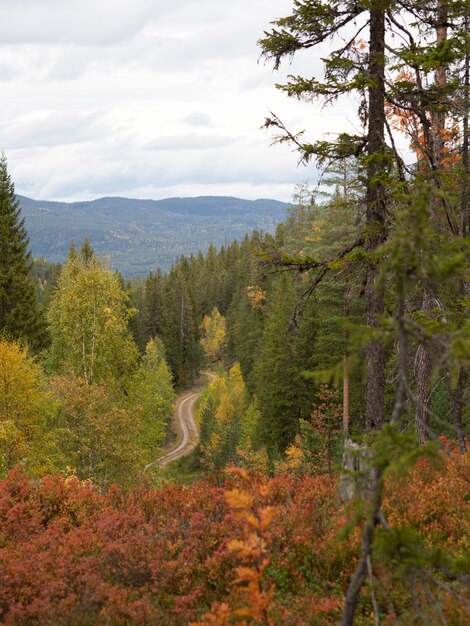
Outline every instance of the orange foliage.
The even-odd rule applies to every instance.
[[[422,123],[417,114],[412,110],[403,108],[387,101],[385,105],[387,119],[392,129],[406,135],[410,138],[410,148],[416,153],[418,160],[421,164],[428,162],[431,148],[427,143]],[[444,127],[437,129],[442,147],[439,165],[443,172],[449,172],[461,159],[459,145],[460,130],[458,124],[447,116]],[[408,83],[412,86],[416,81],[413,71],[407,69],[401,71],[395,79],[395,83]]]
[[[183,626],[191,623],[218,626],[253,624],[333,626],[338,623],[349,578],[357,563],[361,534],[359,525],[343,538],[342,533],[352,521],[352,508],[340,506],[336,495],[337,477],[280,475],[266,481],[237,468],[228,475],[222,488],[202,480],[190,486],[166,485],[154,490],[140,489],[125,493],[114,487],[101,495],[92,483],[50,476],[35,484],[18,468],[0,483],[0,622],[9,625],[74,626],[78,624]],[[407,479],[389,481],[383,509],[390,528],[406,526],[418,534],[423,544],[439,548],[452,558],[463,555],[469,548],[468,486],[470,479],[470,455],[443,454],[441,467],[431,467],[427,461],[420,462]],[[426,623],[433,623],[437,602],[448,626],[468,623],[469,590],[457,582],[430,582],[425,571],[413,580],[400,578],[398,569],[373,560],[376,595],[383,623],[413,623],[415,601]],[[368,588],[364,588],[357,623],[365,626],[375,622]]]
[[[227,544],[228,550],[239,555],[244,563],[235,568],[236,577],[233,583],[236,593],[242,605],[228,612],[228,605],[224,602],[213,605],[210,612],[205,615],[201,621],[193,624],[193,626],[208,626],[212,624],[224,625],[233,623],[234,618],[239,625],[249,624],[244,618],[251,620],[249,623],[268,625],[274,624],[269,614],[269,610],[273,594],[273,586],[263,582],[263,578],[270,561],[264,536],[277,512],[276,507],[269,506],[263,507],[255,506],[255,497],[245,490],[236,488],[225,491],[225,498],[237,519],[242,523],[242,538],[229,540]],[[227,471],[249,484],[250,478],[245,470],[234,467]],[[267,496],[268,492],[265,485],[259,485],[257,494],[263,498]]]

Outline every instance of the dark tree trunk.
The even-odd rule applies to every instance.
[[[464,63],[464,91],[462,153],[462,167],[463,171],[461,193],[461,234],[463,238],[469,237],[470,229],[470,189],[469,185],[470,177],[469,138],[470,85],[470,52],[468,43],[467,41]],[[465,455],[467,448],[462,418],[463,408],[463,393],[467,379],[466,373],[461,368],[459,375],[456,388],[452,393],[452,404],[456,434],[457,439],[461,453]],[[470,20],[468,5],[465,8],[465,31],[468,37]],[[460,289],[462,300],[465,296],[467,288],[464,279],[461,280]]]
[[[462,166],[461,203],[461,233],[464,238],[470,233],[470,199],[469,178],[470,174],[469,147],[469,135],[470,83],[470,51],[467,42],[464,63],[463,117],[462,155]],[[469,32],[469,10],[466,6],[465,21],[465,30],[468,37]]]
[[[379,467],[375,469],[373,490],[371,498],[371,511],[363,533],[361,554],[359,559],[359,563],[350,581],[346,594],[345,605],[341,619],[340,626],[353,626],[355,615],[360,596],[361,589],[365,582],[368,574],[368,569],[367,565],[372,553],[372,546],[376,527],[380,522],[380,512],[383,494],[384,468]]]
[[[438,106],[435,106],[431,119],[432,153],[433,162],[432,165],[435,172],[442,171],[443,167],[442,161],[445,155],[446,145],[445,146],[444,132],[447,113],[442,103]],[[448,29],[447,25],[448,19],[448,9],[447,0],[440,0],[437,11],[436,40],[437,44],[442,44],[447,40],[448,34]],[[446,63],[442,63],[436,68],[435,75],[435,85],[439,93],[443,94],[447,85],[447,73],[448,69]],[[444,95],[441,95],[441,103],[443,101]]]
[[[367,186],[366,209],[367,233],[367,249],[370,253],[381,244],[385,237],[385,190],[380,176],[386,166],[385,155],[385,110],[384,106],[385,98],[384,72],[385,58],[385,10],[381,0],[373,0],[370,11],[369,74],[371,82],[368,93],[368,105],[369,109]],[[362,587],[367,577],[367,565],[371,554],[375,528],[381,506],[383,483],[383,469],[376,468],[375,472],[371,514],[364,530],[361,554],[359,564],[349,584],[346,596],[346,602],[341,621],[341,626],[352,626]],[[380,428],[384,421],[385,358],[382,344],[374,338],[366,344],[367,372],[366,401],[366,424],[367,430]],[[367,324],[373,328],[378,328],[379,318],[384,309],[383,294],[376,289],[378,268],[370,262],[368,270],[366,288],[366,312]]]
[[[433,365],[433,355],[431,342],[424,342],[419,346],[416,356],[416,393],[415,426],[420,443],[424,443],[429,440],[429,419],[430,413],[429,406],[431,398],[430,390]],[[446,114],[444,107],[440,106],[432,113],[431,128],[431,141],[432,169],[434,173],[434,184],[438,190],[440,186],[439,176],[443,169],[443,160],[446,148],[444,137]],[[436,41],[441,44],[447,40],[447,17],[448,11],[447,0],[440,0],[437,11]],[[435,85],[441,93],[445,90],[447,83],[447,64],[440,64],[435,71]],[[429,287],[425,285],[421,309],[426,313],[433,309],[435,302]],[[438,223],[438,215],[436,203],[431,208],[431,218]]]
[[[374,2],[370,14],[370,50],[369,73],[372,83],[368,90],[369,112],[367,185],[366,212],[368,240],[367,248],[370,253],[383,242],[385,235],[385,192],[380,176],[385,166],[385,116],[384,101],[385,97],[384,74],[385,46],[385,13],[380,2]],[[366,347],[367,369],[366,404],[366,430],[380,428],[384,421],[385,360],[383,347],[380,341],[373,339],[368,342]],[[376,285],[378,273],[376,266],[371,264],[368,270],[366,289],[366,312],[367,324],[374,329],[378,326],[378,319],[384,309],[383,294],[377,291]]]

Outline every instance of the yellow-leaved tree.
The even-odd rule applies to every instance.
[[[226,322],[225,317],[221,315],[217,307],[214,307],[210,315],[205,316],[201,324],[201,328],[203,335],[200,341],[206,355],[211,361],[218,361],[223,360],[226,343]]]
[[[81,377],[88,384],[104,382],[115,387],[116,382],[125,380],[134,368],[137,356],[137,349],[129,331],[128,322],[133,312],[127,305],[128,298],[117,275],[98,260],[85,242],[78,254],[72,249],[59,279],[57,288],[52,298],[48,316],[52,341],[50,353],[53,370]]]
[[[56,424],[56,437],[62,456],[62,469],[71,468],[80,480],[91,479],[103,492],[114,482],[122,486],[130,486],[141,481],[145,459],[137,443],[139,432],[139,422],[117,403],[113,390],[105,385],[87,384],[82,377],[70,376],[53,376],[50,381],[50,389],[58,404]]]
[[[162,341],[157,337],[147,343],[146,350],[139,367],[133,376],[128,387],[127,402],[128,412],[135,418],[139,425],[139,435],[138,440],[148,463],[156,459],[164,442],[167,425],[171,418],[175,396],[171,372],[165,358],[165,351]]]
[[[242,377],[240,365],[236,363],[227,374],[223,372],[216,374],[213,380],[202,395],[197,411],[197,417],[200,424],[200,450],[202,463],[207,467],[215,469],[223,468],[228,464],[236,464],[238,460],[241,431],[241,423],[247,408],[247,394],[245,385]]]
[[[2,475],[16,464],[22,462],[31,474],[39,476],[53,469],[53,460],[52,441],[48,439],[46,432],[48,419],[52,417],[55,409],[53,401],[47,392],[42,369],[29,355],[27,349],[22,347],[19,342],[0,339],[0,474]]]

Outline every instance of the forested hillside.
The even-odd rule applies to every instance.
[[[308,277],[296,272],[278,272],[271,264],[272,255],[291,259],[300,253],[307,258],[314,252],[318,259],[334,250],[339,234],[352,240],[361,226],[355,222],[353,205],[346,209],[334,189],[330,199],[317,206],[306,187],[301,187],[287,221],[279,226],[274,236],[256,233],[217,251],[212,245],[206,256],[200,255],[181,259],[167,274],[151,273],[143,285],[133,290],[133,303],[139,311],[133,325],[136,341],[141,347],[155,334],[162,338],[172,370],[179,384],[190,384],[202,363],[204,347],[210,361],[218,361],[227,365],[238,364],[247,405],[243,411],[236,409],[238,414],[247,410],[250,416],[253,441],[249,445],[266,451],[271,461],[278,458],[299,432],[300,420],[309,415],[314,394],[318,391],[321,380],[343,379],[342,361],[345,350],[345,339],[341,319],[346,291],[359,295],[362,286],[346,280],[343,270],[338,270],[322,287],[316,296],[302,302],[301,297],[308,287]],[[354,416],[350,427],[358,433],[364,430],[364,411],[360,401],[364,391],[362,380],[363,358],[358,354],[348,365],[351,411]],[[358,325],[364,318],[364,304],[361,297],[351,299],[347,323]],[[237,438],[232,438],[232,450],[220,463],[236,462]],[[211,348],[203,343],[207,333],[214,335]],[[338,435],[342,421],[340,415],[333,429]],[[204,424],[202,438],[212,436]]]
[[[272,113],[264,125],[276,132],[275,141],[292,145],[306,165],[314,158],[323,169],[321,187],[298,186],[286,219],[271,233],[254,231],[242,239],[182,256],[166,271],[156,266],[145,277],[128,281],[108,266],[87,239],[70,245],[63,266],[31,257],[25,224],[4,155],[0,162],[0,621],[12,625],[285,625],[460,625],[470,622],[470,550],[469,377],[470,355],[469,288],[470,171],[469,148],[470,43],[468,6],[459,2],[363,4],[298,0],[288,16],[275,20],[258,45],[276,70],[285,59],[331,43],[322,79],[292,76],[278,89],[300,99],[332,103],[346,95],[358,100],[357,133],[311,142]],[[183,401],[199,431],[184,453],[170,456],[184,436]]]
[[[71,241],[81,242],[85,236],[89,238],[100,257],[107,259],[113,269],[117,270],[127,277],[146,274],[157,266],[166,271],[180,255],[205,251],[210,244],[221,245],[225,242],[240,239],[254,229],[273,232],[278,223],[284,219],[289,205],[275,200],[260,199],[253,201],[230,197],[206,196],[190,198],[170,198],[162,200],[141,200],[115,197],[103,198],[91,201],[70,203],[33,200],[24,196],[18,196],[29,234],[33,255],[47,258],[51,263],[64,262]]]

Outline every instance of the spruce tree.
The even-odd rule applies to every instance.
[[[145,344],[150,340],[157,336],[163,338],[165,332],[166,322],[164,315],[163,290],[163,279],[159,269],[156,274],[150,273],[148,276],[143,287],[142,298],[142,308],[141,317],[142,333]]]
[[[262,416],[260,426],[259,441],[265,441],[269,456],[274,459],[291,443],[298,430],[299,418],[304,417],[310,406],[313,393],[313,385],[304,379],[301,372],[309,369],[313,366],[312,358],[314,347],[314,311],[310,310],[302,321],[303,328],[287,331],[298,298],[292,277],[282,273],[278,278],[267,304],[266,319],[256,355],[255,368],[255,394],[258,400]]]
[[[20,204],[16,197],[14,185],[8,172],[6,158],[3,153],[0,159],[0,332],[11,338],[26,340],[33,349],[37,349],[41,346],[44,335],[44,327],[38,312],[34,285],[30,275],[32,260],[29,248],[29,241],[21,213]]]

